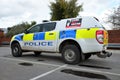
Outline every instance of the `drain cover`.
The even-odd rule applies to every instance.
[[[19,63],[19,65],[26,66],[33,66],[33,64],[32,63],[22,62],[24,63]]]
[[[65,69],[60,71],[68,74],[76,75],[77,76],[91,78],[96,79],[100,79],[111,80],[105,76],[100,74],[96,74],[94,73],[81,71],[77,71],[70,69]]]

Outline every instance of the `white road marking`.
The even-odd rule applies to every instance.
[[[64,65],[62,66],[61,66],[57,68],[47,72],[37,76],[29,80],[36,80],[40,78],[50,74],[62,68],[67,66],[68,65]]]
[[[0,59],[10,60],[15,61],[26,62],[36,64],[40,64],[49,66],[58,67],[62,65],[52,64],[40,62],[30,61],[26,60],[16,59],[12,58],[0,57]]]

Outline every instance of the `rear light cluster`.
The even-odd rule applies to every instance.
[[[96,33],[96,40],[101,44],[103,44],[104,40],[104,30],[97,30]]]

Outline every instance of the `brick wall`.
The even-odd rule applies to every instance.
[[[5,43],[10,43],[11,38],[5,37],[4,31],[1,29],[0,30],[0,44]]]
[[[107,42],[112,43],[120,43],[120,30],[108,30],[109,41]]]
[[[0,44],[3,43],[10,43],[11,38],[3,37],[1,38],[0,39]]]
[[[4,37],[4,31],[0,29],[0,38]]]

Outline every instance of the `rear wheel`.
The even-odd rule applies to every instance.
[[[15,57],[21,57],[22,55],[22,51],[20,46],[19,43],[14,43],[14,45],[13,43],[11,47],[12,51],[12,55]]]
[[[89,52],[88,54],[84,54],[85,58],[85,60],[89,59],[91,56],[91,54]]]
[[[40,53],[42,52],[39,52],[35,51],[34,54],[36,57],[42,54]]]
[[[65,45],[62,50],[62,57],[65,63],[71,64],[75,64],[79,63],[80,59],[81,61],[80,53],[81,55],[80,51],[77,46],[73,45]]]

